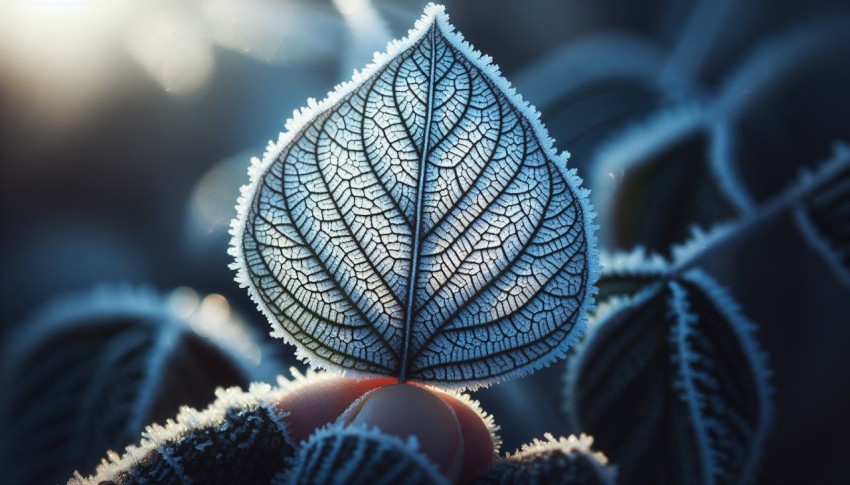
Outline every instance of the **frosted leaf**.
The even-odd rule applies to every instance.
[[[620,306],[595,325],[586,342],[568,365],[565,393],[566,409],[572,429],[583,429],[592,434],[618,468],[618,476],[626,483],[741,483],[751,480],[764,444],[765,434],[772,416],[766,359],[754,340],[754,326],[741,315],[736,303],[706,275],[698,270],[692,270],[681,276],[671,275]]]
[[[363,71],[319,103],[312,101],[287,124],[288,130],[249,171],[252,182],[243,188],[231,246],[239,281],[270,320],[277,336],[297,345],[299,355],[315,366],[361,375],[386,375],[448,387],[476,387],[530,372],[560,358],[583,331],[597,273],[591,209],[575,172],[566,169],[566,157],[557,155],[537,113],[522,100],[487,59],[476,52],[453,30],[442,7],[431,5],[406,39],[394,42]]]
[[[694,224],[707,226],[751,210],[752,203],[738,186],[737,180],[730,176],[725,163],[712,150],[715,138],[725,136],[726,127],[701,106],[687,105],[665,111],[615,137],[599,150],[594,161],[591,183],[595,204],[606,229],[601,236],[609,246],[629,250],[639,245],[656,252],[666,251],[670,245],[685,238]]]
[[[268,352],[264,356],[258,337],[229,312],[225,298],[214,294],[202,300],[190,289],[180,289],[165,297],[148,290],[119,287],[103,287],[91,292],[56,300],[24,323],[3,350],[2,385],[5,397],[0,402],[0,426],[4,431],[0,440],[4,478],[11,483],[53,483],[67,478],[75,468],[93,468],[106,449],[123,447],[137,439],[147,423],[174,415],[182,404],[201,406],[212,400],[215,387],[223,385],[246,385],[254,380],[271,378],[277,370]]]
[[[406,440],[393,436],[383,434],[377,429],[368,430],[361,427],[344,428],[338,425],[332,425],[316,432],[300,447],[292,468],[279,474],[272,483],[276,485],[304,485],[323,484],[370,485],[376,483],[411,485],[449,484],[447,480],[419,449],[415,437]]]
[[[615,473],[604,454],[591,449],[593,438],[584,434],[578,437],[574,436],[556,438],[547,433],[542,440],[536,439],[532,442],[524,445],[520,449],[495,463],[475,479],[472,483],[477,485],[494,484],[517,484],[540,485],[549,484],[578,485],[611,484],[615,483]]]
[[[808,242],[823,258],[844,284],[850,287],[850,146],[838,145],[834,159],[820,169],[816,177],[825,181],[818,186],[817,190],[810,191],[794,210],[795,221]]]
[[[78,473],[68,481],[68,485],[93,485],[105,483],[128,484],[142,483],[267,484],[278,473],[290,465],[296,448],[287,431],[285,418],[289,415],[274,404],[282,397],[282,392],[265,384],[254,384],[248,392],[235,388],[217,390],[217,400],[202,412],[185,406],[175,420],[169,420],[165,426],[149,425],[140,444],[128,447],[122,457],[111,451],[93,476],[85,477]]]

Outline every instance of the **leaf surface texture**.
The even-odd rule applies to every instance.
[[[457,387],[482,385],[539,368],[562,356],[582,332],[596,272],[591,211],[578,178],[565,168],[566,157],[557,155],[535,111],[522,100],[492,66],[455,33],[441,7],[430,6],[408,38],[391,44],[388,52],[320,103],[313,102],[288,125],[289,130],[251,170],[252,182],[243,189],[238,219],[234,221],[233,251],[239,278],[281,336],[298,346],[300,354],[317,366],[362,374],[378,374]]]
[[[626,303],[612,308],[601,319],[580,352],[569,362],[566,390],[567,411],[571,427],[593,433],[597,443],[618,467],[618,474],[625,483],[742,483],[752,479],[772,414],[766,359],[754,340],[753,325],[744,318],[731,298],[700,270],[692,270],[681,276],[672,275],[649,287]]]

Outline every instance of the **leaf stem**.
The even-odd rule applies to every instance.
[[[792,184],[780,193],[761,205],[757,209],[746,214],[737,221],[724,228],[703,248],[694,252],[682,260],[675,263],[669,272],[669,276],[679,276],[688,270],[698,265],[709,256],[728,247],[739,243],[745,238],[772,223],[777,219],[796,207],[807,197],[817,190],[845,165],[850,164],[850,158],[840,156],[844,153],[840,147],[836,149],[838,156],[833,159],[835,163],[828,163],[812,174],[805,174],[800,178],[800,182]]]

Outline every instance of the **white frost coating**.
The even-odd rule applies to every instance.
[[[340,70],[343,76],[347,76],[368,61],[374,52],[386,45],[392,37],[386,24],[380,13],[371,0],[331,0],[334,6],[344,19],[348,28],[348,38],[343,49],[345,53]]]
[[[607,300],[599,305],[591,319],[586,333],[581,344],[576,347],[574,353],[570,358],[564,376],[564,395],[568,397],[564,402],[564,410],[568,425],[568,432],[580,432],[582,420],[577,406],[577,400],[569,397],[576,395],[579,376],[578,372],[582,369],[590,349],[589,343],[599,338],[603,338],[611,332],[610,326],[603,324],[618,313],[639,307],[658,294],[665,286],[659,282],[646,287],[634,296],[616,296]]]
[[[543,440],[536,438],[531,442],[524,444],[512,454],[508,453],[507,458],[519,458],[530,456],[549,451],[559,451],[567,455],[573,453],[583,453],[588,455],[601,465],[608,465],[608,458],[601,452],[593,450],[592,447],[594,440],[592,436],[582,433],[577,438],[574,434],[567,437],[562,436],[556,439],[551,433],[545,433]]]
[[[527,373],[550,364],[564,355],[568,347],[577,340],[586,325],[586,312],[592,308],[595,282],[599,273],[594,232],[596,228],[592,223],[594,214],[587,197],[588,191],[580,187],[581,181],[574,171],[566,168],[567,154],[558,155],[546,130],[539,122],[539,113],[525,102],[500,74],[497,67],[490,64],[490,58],[482,55],[472,49],[448,22],[448,17],[441,6],[430,5],[407,38],[389,43],[386,54],[375,54],[374,63],[355,75],[351,81],[339,85],[321,102],[310,99],[306,108],[295,112],[286,125],[288,131],[280,136],[277,143],[271,143],[262,160],[254,159],[249,170],[251,182],[242,188],[237,208],[238,216],[231,224],[232,244],[229,252],[237,261],[230,266],[237,271],[236,281],[247,289],[258,307],[270,320],[274,329],[272,336],[280,337],[296,346],[296,355],[312,365],[356,376],[393,374],[394,360],[376,351],[368,355],[358,354],[359,359],[388,359],[379,365],[369,363],[360,368],[353,368],[351,358],[322,348],[322,356],[288,333],[264,297],[269,288],[259,288],[251,276],[243,243],[256,193],[263,188],[262,183],[275,162],[292,143],[305,135],[306,130],[323,115],[341,107],[346,98],[379,73],[404,52],[422,40],[432,25],[436,25],[438,34],[451,47],[464,56],[463,60],[479,70],[484,77],[521,117],[525,118],[543,155],[555,165],[574,198],[578,215],[574,223],[580,228],[586,240],[584,257],[586,273],[582,295],[569,310],[575,317],[572,328],[565,336],[545,353],[528,362],[510,364],[503,356],[497,365],[501,373],[497,375],[472,374],[462,375],[448,369],[432,378],[415,374],[424,364],[413,363],[411,379],[427,382],[446,388],[475,388]],[[383,328],[387,342],[393,342],[400,327],[393,320],[397,314],[376,309],[374,305],[364,309],[373,316],[367,323]],[[344,291],[357,305],[364,300],[364,289]],[[433,361],[431,365],[449,365],[451,358],[458,359],[449,355],[452,351],[446,350],[442,352],[443,361]],[[312,339],[310,345],[315,349],[319,345],[334,343],[320,338],[318,344]],[[368,268],[365,273],[357,272],[353,276],[368,281]],[[502,242],[502,249],[508,251],[517,249],[508,242]],[[386,294],[382,304],[392,305],[392,294]],[[427,289],[415,282],[420,288],[416,298],[429,297],[421,291]],[[470,345],[458,336],[457,349]],[[496,356],[475,356],[482,361],[479,371],[484,368],[483,358],[496,359]],[[403,218],[395,218],[400,222],[389,227],[402,227]],[[352,211],[342,211],[342,218],[351,215]],[[446,282],[436,277],[433,281],[438,284]],[[424,363],[426,357],[413,355]],[[387,247],[397,249],[402,242]],[[479,242],[487,241],[483,234]],[[478,278],[488,278],[486,272]],[[447,338],[440,332],[439,339]],[[448,110],[448,116],[457,115]],[[400,169],[396,165],[389,170]],[[315,211],[306,217],[317,215]],[[410,129],[422,128],[415,125]],[[268,225],[268,231],[275,226]],[[383,365],[387,370],[379,370]],[[451,99],[439,99],[444,102]]]
[[[602,317],[607,324],[600,325],[588,335],[589,340],[570,361],[565,378],[565,406],[571,431],[587,426],[590,431],[605,423],[585,422],[580,412],[600,403],[581,401],[579,383],[586,371],[600,373],[591,366],[620,358],[622,362],[630,362],[635,350],[617,355],[603,349],[613,349],[623,342],[612,342],[628,325],[663,325],[668,342],[656,342],[661,347],[653,350],[672,357],[673,387],[688,416],[689,428],[694,435],[698,460],[701,464],[701,483],[714,483],[728,479],[747,484],[753,476],[773,415],[767,358],[755,340],[755,326],[742,315],[738,306],[712,279],[699,269],[670,272],[664,279],[633,298],[624,300],[611,308],[611,313]],[[747,376],[743,387],[736,389],[736,383],[723,380],[724,372],[717,365],[742,365],[727,371]],[[724,395],[730,385],[734,394],[747,398],[742,408],[731,407]],[[616,380],[621,367],[604,367],[609,375]],[[659,380],[668,370],[663,368],[652,371]],[[733,352],[736,358],[728,361],[722,356],[727,352]],[[634,347],[643,355],[651,351],[644,347]],[[657,315],[665,310],[667,315],[660,322]],[[599,387],[604,381],[597,381],[585,384]],[[660,305],[664,308],[652,310],[646,305]],[[640,326],[635,331],[646,331],[648,327]],[[598,361],[589,361],[587,356],[598,357]],[[722,352],[717,348],[725,346],[730,347]],[[738,364],[738,359],[743,359],[747,365]],[[674,441],[666,446],[681,446]],[[626,316],[618,318],[614,313]]]
[[[113,422],[115,428],[108,431],[116,436],[134,436],[146,425],[169,359],[174,357],[184,338],[193,335],[228,358],[246,381],[271,377],[270,366],[257,364],[256,355],[244,351],[248,348],[263,352],[255,334],[238,319],[228,314],[200,323],[185,315],[176,313],[166,298],[150,288],[127,285],[101,285],[91,291],[68,295],[51,302],[21,325],[16,335],[8,340],[2,355],[3,382],[9,382],[28,372],[20,366],[38,352],[43,352],[47,343],[72,332],[100,332],[102,340],[94,341],[86,354],[61,363],[65,373],[63,379],[72,381],[85,372],[87,385],[80,390],[73,412],[63,413],[66,421],[49,429],[53,433],[68,432],[67,438],[84,435],[92,430],[90,420],[101,413],[102,393],[113,391],[107,383],[126,372],[137,376],[125,385],[132,387],[122,395],[124,410],[111,409],[113,420],[117,415],[127,418]],[[15,423],[29,428],[15,428],[17,432],[34,431],[47,415],[32,414],[24,421],[17,419]],[[5,399],[0,406],[0,416],[4,422],[14,418]],[[130,330],[111,335],[125,319],[132,322]],[[48,361],[56,357],[41,354],[40,359]],[[120,372],[115,373],[115,364],[120,364]],[[3,443],[3,447],[15,444]]]
[[[215,321],[193,322],[175,313],[161,294],[149,287],[128,285],[99,285],[90,291],[71,294],[51,302],[28,319],[8,342],[15,342],[5,347],[3,354],[3,369],[18,360],[46,337],[61,331],[73,322],[75,328],[96,328],[104,325],[104,319],[122,317],[137,318],[136,324],[150,326],[152,334],[168,334],[171,338],[193,331],[207,342],[230,357],[247,376],[255,376],[257,369],[256,360],[239,350],[255,346],[256,337],[250,329],[237,319],[227,318]]]
[[[284,435],[294,449],[295,445],[290,439],[285,419],[290,413],[279,409],[275,404],[284,395],[282,390],[273,388],[267,384],[257,383],[251,385],[247,393],[237,387],[225,389],[220,388],[216,390],[216,399],[207,409],[200,411],[184,406],[174,420],[169,419],[164,426],[156,424],[148,426],[143,434],[140,444],[128,446],[122,456],[109,450],[106,457],[98,467],[94,476],[84,477],[78,472],[69,480],[68,485],[96,485],[104,481],[115,480],[121,473],[131,469],[153,451],[162,448],[165,443],[173,443],[192,430],[213,427],[222,423],[229,409],[257,406],[265,408],[278,426],[278,430]],[[179,466],[175,461],[174,470],[180,470]],[[192,483],[184,476],[184,483]]]
[[[775,412],[772,399],[774,391],[770,383],[772,375],[768,362],[768,355],[758,344],[755,338],[757,326],[743,315],[738,304],[715,280],[699,269],[689,270],[684,276],[683,279],[699,287],[714,304],[716,308],[726,319],[735,333],[754,374],[754,381],[759,399],[759,421],[753,435],[750,445],[751,454],[746,465],[740,474],[740,483],[750,483],[754,477],[763,453],[766,437],[774,422]]]
[[[336,378],[337,376],[333,374],[322,372],[318,372],[312,369],[307,369],[303,375],[296,367],[290,367],[289,371],[293,378],[288,379],[282,375],[277,376],[277,384],[279,388],[287,393],[294,393],[318,383]]]
[[[609,465],[607,457],[603,453],[592,449],[593,437],[583,433],[578,436],[573,435],[556,438],[550,433],[545,433],[543,441],[536,438],[531,442],[525,444],[513,453],[508,453],[505,458],[494,463],[488,478],[498,480],[500,476],[511,476],[510,469],[518,467],[523,471],[512,477],[510,483],[527,480],[531,483],[542,483],[541,474],[551,476],[555,470],[546,470],[547,462],[557,454],[567,458],[571,462],[577,459],[582,458],[591,466],[597,479],[607,484],[616,484],[616,467]]]

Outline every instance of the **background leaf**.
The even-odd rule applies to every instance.
[[[335,424],[318,431],[302,444],[291,469],[278,475],[273,483],[277,485],[304,485],[332,483],[359,485],[367,485],[375,483],[390,483],[406,485],[449,484],[446,479],[429,459],[419,451],[414,437],[407,440],[384,434],[377,429],[369,430],[357,427],[343,428]]]
[[[492,66],[453,31],[441,6],[430,6],[409,37],[391,45],[387,54],[318,104],[313,101],[287,125],[288,131],[251,169],[251,183],[243,189],[238,218],[233,223],[233,246],[238,278],[276,329],[275,334],[297,344],[300,355],[318,366],[363,374],[380,374],[456,387],[478,386],[537,369],[562,356],[582,332],[597,272],[591,211],[577,176],[565,168],[565,157],[558,156],[537,117]]]
[[[599,485],[615,483],[616,474],[604,454],[591,449],[593,438],[586,435],[555,438],[547,433],[542,440],[537,439],[524,445],[514,453],[495,463],[472,482],[477,485],[494,484],[514,484],[541,485],[553,483],[568,485]]]
[[[625,303],[610,307],[601,317],[578,354],[569,361],[565,391],[566,408],[572,429],[582,429],[593,434],[600,446],[617,466],[623,483],[738,483],[752,479],[772,416],[765,356],[759,349],[753,337],[754,326],[744,318],[731,298],[700,270],[692,270],[681,276],[668,276]]]
[[[98,467],[95,475],[86,477],[77,472],[69,481],[69,485],[82,485],[158,483],[185,483],[267,485],[276,474],[290,465],[296,447],[288,432],[287,412],[279,409],[275,404],[284,391],[265,384],[254,384],[247,392],[236,388],[216,390],[216,401],[202,411],[184,407],[174,421],[169,420],[165,426],[149,425],[140,444],[129,446],[121,457],[113,451]]]
[[[74,469],[93,469],[105,450],[120,448],[134,441],[149,422],[162,421],[174,415],[181,405],[203,406],[210,401],[217,386],[246,385],[255,380],[272,378],[277,370],[273,354],[263,355],[255,335],[223,306],[223,297],[213,297],[201,304],[189,289],[179,290],[166,299],[148,290],[103,287],[91,293],[59,300],[49,305],[23,325],[14,346],[4,348],[2,374],[4,396],[0,421],[4,431],[0,440],[4,479],[12,483],[54,483],[68,478]]]

